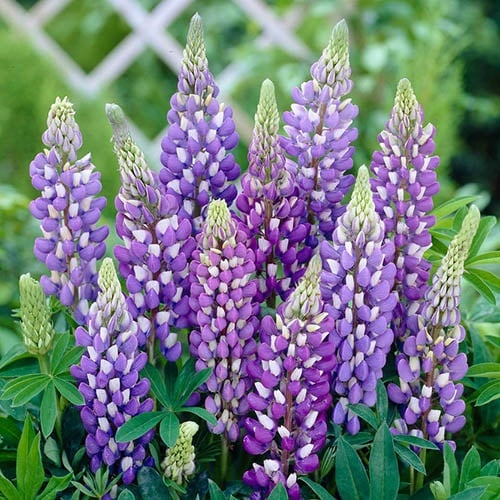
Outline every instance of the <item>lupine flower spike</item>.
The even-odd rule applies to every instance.
[[[479,223],[480,216],[479,211],[475,206],[471,206],[459,232],[453,239],[439,268],[433,277],[432,284],[424,297],[422,313],[417,318],[418,333],[408,336],[404,342],[403,350],[396,359],[400,385],[392,384],[388,385],[388,393],[393,402],[400,404],[402,418],[395,421],[393,432],[416,435],[428,439],[443,447],[446,432],[455,433],[465,425],[465,403],[461,398],[464,388],[462,384],[455,382],[463,378],[468,369],[466,354],[458,352],[460,343],[465,339],[465,331],[460,322],[459,304],[460,300],[461,280],[464,270],[464,264]],[[447,442],[454,448],[454,441]]]
[[[97,297],[97,275],[96,264],[105,254],[105,240],[109,232],[107,226],[96,227],[106,202],[105,197],[95,197],[101,190],[100,173],[96,172],[89,153],[78,161],[77,152],[82,144],[82,137],[78,126],[75,121],[73,105],[66,99],[57,99],[50,109],[47,121],[47,129],[41,138],[48,149],[35,157],[30,166],[33,187],[41,192],[41,196],[30,203],[30,210],[33,216],[41,221],[42,237],[35,240],[34,255],[49,268],[50,276],[42,276],[41,284],[46,294],[57,296],[63,305],[74,308],[74,319],[81,324],[86,321],[89,304]]]
[[[30,274],[22,274],[19,280],[20,302],[20,309],[19,313],[21,321],[21,328],[23,337],[23,341],[29,352],[36,355],[44,355],[50,350],[55,333],[51,318],[51,311],[40,283],[31,277]]]
[[[394,328],[396,336],[400,338],[404,336],[407,328],[412,328],[416,321],[411,319],[418,311],[428,287],[430,263],[424,256],[425,251],[431,246],[431,237],[429,230],[434,224],[434,217],[428,214],[433,207],[432,196],[440,190],[435,171],[439,163],[439,157],[433,156],[435,127],[431,124],[424,125],[424,117],[422,108],[416,98],[410,83],[407,79],[402,79],[398,85],[394,106],[385,130],[377,136],[381,151],[374,152],[371,167],[374,177],[371,182],[376,209],[385,224],[386,238],[395,242],[395,261],[397,269],[395,288],[399,298],[394,314]]]
[[[301,222],[305,217],[305,205],[298,195],[295,179],[289,160],[285,159],[278,137],[279,117],[274,90],[274,86],[269,79],[262,83],[260,98],[255,117],[255,125],[248,155],[249,168],[242,178],[242,191],[237,199],[237,207],[241,211],[244,224],[247,229],[255,252],[257,273],[259,280],[258,299],[261,303],[267,300],[272,304],[278,294],[285,299],[305,270],[305,263],[310,260],[311,249],[303,245],[308,232],[308,225]]]
[[[146,458],[146,446],[152,438],[154,431],[150,431],[140,438],[130,442],[117,443],[115,437],[117,430],[133,416],[153,410],[153,400],[146,398],[150,385],[148,379],[139,379],[139,373],[147,361],[147,354],[138,351],[137,325],[128,310],[112,260],[106,257],[100,269],[98,283],[100,289],[97,299],[90,308],[88,328],[78,327],[75,332],[77,344],[86,348],[79,365],[71,366],[71,373],[79,383],[79,389],[84,397],[85,403],[81,410],[81,418],[87,434],[85,442],[92,472],[96,472],[102,464],[107,466],[113,474],[123,473],[122,480],[126,485],[134,480],[137,470],[144,464],[152,464],[151,458]]]
[[[217,418],[217,425],[210,427],[212,432],[223,435],[230,441],[236,441],[239,436],[239,419],[249,411],[245,396],[251,384],[247,374],[247,364],[254,356],[256,349],[254,337],[258,324],[259,304],[255,302],[256,282],[251,278],[255,270],[253,251],[246,246],[246,234],[239,229],[224,200],[215,200],[209,205],[207,218],[198,239],[198,250],[194,252],[191,267],[191,289],[190,304],[196,315],[198,329],[192,331],[189,338],[191,354],[196,358],[196,366],[198,370],[210,367],[213,371],[206,383],[207,396],[205,402],[205,408]]]
[[[206,208],[211,199],[225,199],[229,206],[236,196],[236,187],[228,182],[239,178],[240,170],[230,152],[237,144],[238,140],[231,108],[218,101],[219,90],[209,69],[205,51],[201,18],[196,13],[191,21],[178,80],[178,92],[173,95],[170,102],[171,108],[167,115],[169,126],[167,135],[163,138],[161,160],[163,167],[160,172],[160,179],[165,185],[168,193],[174,195],[178,200],[180,208],[179,216],[192,221],[194,234],[200,231]]]
[[[283,114],[286,136],[282,138],[282,144],[287,154],[296,159],[298,164],[297,178],[301,198],[306,200],[308,221],[313,225],[310,244],[316,245],[318,238],[330,239],[337,218],[345,208],[339,204],[354,182],[353,175],[344,175],[353,165],[352,156],[355,149],[350,145],[357,137],[357,130],[352,124],[358,113],[358,109],[347,96],[352,89],[351,72],[348,49],[348,31],[346,23],[343,19],[334,28],[330,39],[319,60],[311,66],[311,79],[292,91],[293,104],[290,111]]]
[[[167,450],[165,458],[161,464],[164,476],[168,479],[170,479],[181,485],[194,473],[196,467],[195,462],[195,449],[192,443],[192,439],[197,432],[199,428],[197,423],[191,421],[187,421],[180,424],[179,435],[177,440],[173,447]]]
[[[333,234],[333,243],[322,242],[320,250],[323,259],[322,292],[326,311],[335,322],[333,332],[338,366],[334,375],[332,392],[341,397],[334,406],[333,419],[336,424],[346,424],[347,430],[352,434],[358,433],[360,426],[359,419],[346,405],[362,403],[372,407],[376,401],[376,384],[382,373],[394,336],[390,326],[393,310],[397,301],[396,293],[392,291],[396,269],[393,263],[394,245],[384,240],[384,226],[375,209],[370,189],[368,169],[363,165],[359,169],[352,197]]]
[[[255,363],[249,365],[249,371],[254,379],[254,387],[248,398],[249,405],[255,412],[255,418],[245,418],[244,423],[247,433],[243,440],[245,450],[252,455],[265,454],[263,465],[254,463],[253,468],[245,473],[244,481],[255,489],[252,499],[267,499],[270,492],[279,481],[286,487],[290,499],[301,499],[297,476],[315,471],[319,465],[318,453],[325,443],[327,428],[327,414],[332,402],[330,391],[331,371],[335,368],[334,350],[329,334],[333,325],[324,309],[320,294],[319,280],[321,269],[321,259],[316,255],[311,261],[304,276],[286,301],[279,307],[275,323],[269,315],[262,320],[261,331],[262,342],[258,349],[258,357]]]
[[[119,273],[125,278],[129,296],[129,309],[139,326],[139,345],[143,347],[148,339],[150,359],[154,360],[154,343],[157,338],[161,352],[168,360],[175,361],[181,355],[181,345],[171,327],[188,327],[189,305],[187,295],[188,256],[192,253],[195,243],[191,235],[191,224],[189,220],[180,220],[178,216],[178,200],[172,195],[165,195],[164,189],[157,176],[148,166],[141,151],[131,137],[122,110],[116,105],[108,103],[106,110],[113,132],[114,149],[118,159],[121,181],[120,191],[115,201],[117,211],[116,230],[124,245],[115,247],[115,255],[119,261]]]

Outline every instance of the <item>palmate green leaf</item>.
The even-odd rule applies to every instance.
[[[225,500],[225,497],[223,492],[220,488],[213,480],[209,479],[208,482],[209,488],[210,500]]]
[[[8,500],[19,500],[19,493],[12,482],[3,475],[0,470],[0,493]]]
[[[500,378],[500,363],[489,362],[487,363],[482,363],[472,366],[468,369],[467,376],[472,377],[496,378]]]
[[[466,267],[471,265],[478,264],[500,264],[500,251],[491,251],[487,252],[473,256],[468,258],[465,263]]]
[[[178,410],[180,412],[186,412],[191,413],[196,415],[213,425],[217,425],[217,421],[214,415],[207,411],[206,409],[198,407],[183,407]]]
[[[270,494],[268,498],[268,500],[288,500],[288,494],[284,486],[280,481],[273,489]]]
[[[446,493],[443,483],[439,481],[433,481],[429,486],[434,498],[434,500],[447,500],[448,496]]]
[[[160,428],[159,430],[160,436],[167,447],[172,448],[175,444],[179,435],[180,423],[178,417],[172,412],[163,412],[164,417],[160,424]]]
[[[469,488],[465,490],[451,496],[446,500],[477,500],[482,497],[483,493],[486,491],[487,487],[472,487],[474,488]]]
[[[151,386],[151,390],[158,401],[166,408],[171,409],[172,407],[172,400],[171,395],[167,392],[165,384],[162,379],[161,375],[157,368],[152,365],[148,363],[141,372],[141,376],[146,377],[150,382]]]
[[[393,440],[400,443],[412,445],[417,446],[423,448],[434,450],[439,450],[438,446],[430,441],[416,436],[406,435],[393,435]]]
[[[479,394],[476,401],[475,406],[482,406],[490,403],[500,398],[500,380],[496,380],[487,384],[480,389]]]
[[[12,363],[18,360],[28,357],[32,358],[34,356],[29,353],[23,343],[17,343],[8,350],[0,359],[0,370]]]
[[[479,476],[481,468],[481,459],[479,453],[476,448],[472,446],[465,456],[462,464],[459,482],[459,491],[463,490],[467,482],[475,477]]]
[[[13,401],[12,406],[20,406],[26,403],[42,391],[46,387],[50,380],[49,376],[45,374],[37,374],[33,375],[26,375],[10,381],[5,386],[0,399],[12,399]]]
[[[58,373],[60,363],[62,359],[70,340],[70,335],[65,333],[60,334],[56,334],[55,337],[51,356],[51,360],[50,373],[54,374]]]
[[[447,495],[450,496],[458,492],[458,488],[459,479],[458,472],[458,468],[455,456],[453,450],[449,444],[445,442],[443,452],[444,461],[443,478],[443,482]]]
[[[137,474],[137,482],[139,491],[141,498],[151,500],[155,499],[170,500],[171,496],[169,491],[158,472],[153,467],[141,467]]]
[[[54,378],[54,383],[59,393],[71,403],[78,406],[84,404],[84,400],[83,396],[74,385],[74,384],[66,380],[61,377]]]
[[[21,434],[20,430],[15,419],[9,416],[7,417],[0,417],[0,436],[2,439],[3,444],[5,444],[9,447],[17,447]]]
[[[500,466],[500,459],[493,459],[482,467],[480,473],[481,476],[486,476],[490,475],[493,476],[497,476],[499,472]]]
[[[43,394],[40,409],[40,422],[43,436],[46,438],[52,433],[55,425],[57,414],[57,408],[56,393],[54,383],[51,381],[47,386]]]
[[[394,442],[394,450],[399,457],[408,465],[412,467],[423,474],[426,474],[425,466],[418,455],[408,448],[402,445],[397,442]]]
[[[432,210],[430,214],[436,216],[436,223],[435,227],[439,227],[442,223],[441,221],[446,217],[450,215],[454,212],[458,210],[462,207],[474,202],[477,198],[477,196],[461,196],[445,202]]]
[[[482,476],[471,479],[466,486],[468,488],[479,487],[486,486],[486,493],[492,495],[496,499],[500,498],[500,477],[496,476]]]
[[[305,476],[301,476],[299,479],[309,487],[316,495],[319,500],[335,500],[334,498],[324,487]]]
[[[387,500],[396,499],[399,488],[399,482],[398,465],[394,449],[392,436],[386,423],[387,422],[383,422],[377,431],[375,435],[369,461],[370,483],[370,498]]]
[[[483,216],[480,221],[475,235],[474,236],[469,252],[469,259],[477,255],[480,248],[490,232],[496,224],[496,218],[493,216]]]
[[[495,292],[500,292],[500,279],[497,275],[492,273],[489,271],[482,269],[468,267],[467,270],[473,273],[478,276]]]
[[[361,431],[354,435],[347,434],[342,437],[356,450],[364,447],[367,443],[371,442],[373,438],[373,434],[365,431]]]
[[[496,298],[490,286],[484,281],[482,277],[477,274],[476,270],[466,269],[463,276],[487,301],[496,306]]]
[[[74,346],[69,349],[59,358],[55,357],[54,352],[52,355],[52,362],[51,371],[53,375],[60,375],[69,372],[69,368],[73,365],[78,363],[83,355],[84,347]]]
[[[380,422],[387,420],[388,412],[388,400],[387,391],[383,382],[379,379],[377,382],[376,391],[377,395],[376,406],[378,417]]]
[[[116,434],[116,442],[127,442],[135,440],[143,435],[158,424],[165,416],[165,412],[147,412],[140,414],[133,417],[122,425],[118,430]]]
[[[184,365],[175,383],[174,390],[174,403],[175,409],[182,407],[194,391],[208,379],[212,371],[211,368],[204,369],[196,372],[194,359],[190,358]]]
[[[118,497],[118,500],[134,500],[136,499],[135,495],[129,490],[127,489],[121,491]]]
[[[372,428],[377,429],[378,425],[377,417],[373,411],[367,406],[363,404],[349,404],[348,407],[351,411],[368,423]]]
[[[354,448],[341,436],[337,441],[336,463],[335,472],[335,479],[338,491],[342,499],[351,500],[364,500],[369,498],[370,490],[368,478],[367,474],[362,462]]]
[[[18,448],[16,462],[16,477],[18,490],[24,498],[34,498],[44,481],[44,472],[42,464],[40,449],[40,434],[35,435],[33,429],[29,414],[25,420],[23,430]]]
[[[37,500],[55,500],[58,493],[65,490],[69,485],[71,481],[72,476],[71,472],[65,476],[51,476],[49,481],[42,493],[37,496]]]

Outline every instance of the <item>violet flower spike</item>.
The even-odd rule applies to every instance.
[[[424,298],[422,312],[418,316],[418,332],[408,336],[404,342],[402,352],[396,357],[396,361],[400,384],[388,384],[388,394],[392,401],[400,405],[401,418],[395,420],[392,432],[415,435],[428,439],[442,447],[445,441],[445,432],[455,433],[464,426],[466,421],[463,415],[465,404],[461,398],[464,388],[461,383],[455,383],[464,377],[468,369],[466,353],[459,353],[459,344],[465,339],[465,331],[460,322],[459,302],[460,298],[460,284],[469,250],[480,220],[479,210],[475,206],[471,206],[459,232],[453,239],[441,264],[433,277],[432,284]],[[455,443],[449,439],[450,446],[455,447]]]
[[[115,204],[117,210],[116,227],[118,235],[123,241],[123,246],[115,246],[114,252],[119,262],[119,272],[125,279],[129,294],[128,307],[139,327],[138,338],[141,349],[147,343],[150,360],[154,360],[156,338],[163,355],[170,361],[176,361],[181,353],[181,345],[172,327],[187,327],[190,310],[188,302],[189,286],[187,280],[189,271],[188,261],[196,243],[191,236],[191,223],[188,219],[180,220],[178,214],[178,201],[173,195],[165,194],[164,187],[158,180],[158,176],[148,167],[143,154],[131,137],[121,107],[108,103],[106,112],[113,129],[114,150],[117,156],[120,171],[121,185]]]
[[[180,209],[179,216],[193,221],[193,235],[200,231],[208,203],[213,199],[223,199],[230,205],[236,196],[236,187],[229,183],[239,177],[240,169],[230,151],[236,147],[238,140],[231,108],[218,101],[219,90],[209,69],[205,51],[202,22],[199,15],[195,14],[191,20],[179,76],[178,91],[170,100],[171,108],[167,115],[169,126],[167,134],[162,141],[162,146],[160,180],[165,184],[167,193],[175,196],[178,200]]]
[[[431,264],[424,256],[425,251],[431,246],[431,236],[429,230],[434,224],[434,216],[428,215],[433,207],[432,196],[440,190],[435,171],[439,163],[439,157],[433,156],[435,127],[431,124],[424,125],[424,117],[422,108],[416,98],[410,83],[406,78],[399,82],[391,116],[384,130],[378,136],[380,151],[374,152],[370,168],[374,175],[371,181],[376,209],[385,224],[386,238],[395,242],[395,261],[397,269],[395,288],[399,297],[394,316],[394,330],[398,338],[404,337],[407,328],[416,329],[416,316],[428,287],[428,282]]]
[[[305,205],[303,200],[299,198],[291,162],[286,160],[279,142],[279,117],[273,83],[267,79],[262,84],[260,97],[255,118],[255,125],[248,155],[249,168],[242,178],[242,190],[236,201],[255,254],[257,274],[259,281],[257,301],[263,302],[267,300],[269,305],[273,306],[278,295],[284,300],[303,274],[311,255],[312,249],[304,244],[310,226],[302,221],[305,217]]]
[[[253,390],[248,397],[248,402],[256,417],[243,419],[247,433],[243,440],[244,450],[253,455],[265,455],[263,465],[254,463],[253,468],[244,474],[243,480],[256,490],[251,499],[265,499],[277,483],[282,482],[286,488],[290,499],[301,499],[297,476],[310,474],[319,467],[318,453],[325,444],[327,429],[327,416],[332,400],[330,392],[331,373],[335,366],[334,347],[329,338],[333,323],[324,310],[319,287],[321,264],[320,256],[314,256],[298,286],[278,309],[275,323],[269,315],[264,318],[261,325],[261,340],[256,361],[250,364],[248,369],[254,380]]]
[[[119,443],[115,440],[117,430],[133,416],[153,410],[153,400],[146,398],[150,385],[148,379],[139,379],[139,373],[147,361],[147,355],[138,351],[137,324],[127,309],[126,300],[123,294],[111,259],[105,258],[101,267],[98,282],[100,290],[97,299],[90,308],[88,328],[78,327],[75,332],[77,344],[86,347],[79,365],[71,366],[71,373],[79,383],[79,390],[84,397],[85,403],[80,412],[83,424],[87,434],[85,442],[92,472],[96,472],[103,463],[114,474],[123,473],[122,479],[124,484],[129,484],[134,480],[137,470],[143,465],[152,465],[152,458],[146,458],[146,448],[154,433],[152,430],[134,441]]]
[[[307,212],[307,220],[312,224],[310,244],[315,246],[320,238],[330,239],[337,219],[344,210],[341,201],[354,182],[354,176],[345,174],[353,165],[352,156],[355,148],[351,144],[357,137],[357,130],[352,124],[358,113],[358,109],[346,96],[350,93],[352,86],[348,47],[348,27],[343,19],[333,29],[331,37],[320,58],[311,68],[311,79],[292,91],[293,103],[290,111],[283,113],[286,137],[282,137],[282,145],[287,154],[297,160],[298,167],[297,176],[301,198],[306,200]]]
[[[336,346],[337,369],[333,377],[332,392],[341,397],[334,406],[333,419],[336,424],[345,424],[349,433],[354,434],[360,430],[359,418],[348,408],[348,404],[362,403],[372,407],[376,401],[376,385],[381,376],[394,336],[390,326],[393,312],[398,296],[392,291],[396,269],[392,261],[394,250],[392,242],[384,241],[384,226],[375,210],[370,187],[368,169],[364,166],[360,166],[351,199],[334,232],[332,243],[322,242],[320,248],[324,270],[321,281],[321,288],[326,311],[335,323],[332,333]]]
[[[214,434],[222,434],[228,441],[236,441],[239,436],[239,420],[249,411],[246,396],[251,384],[247,374],[247,365],[255,356],[256,346],[254,335],[258,326],[259,304],[255,301],[256,283],[252,278],[255,268],[253,251],[246,246],[246,234],[239,229],[224,200],[215,200],[210,203],[206,220],[198,239],[198,249],[193,254],[193,260],[190,266],[191,274],[191,285],[190,306],[196,314],[198,326],[189,336],[191,354],[196,360],[196,369],[214,368],[203,389],[207,392],[204,407],[217,418],[217,425],[208,427]]]
[[[82,137],[78,126],[75,121],[73,105],[66,99],[57,99],[50,109],[47,121],[47,129],[41,138],[48,149],[36,156],[30,165],[30,173],[33,187],[41,192],[41,196],[30,203],[30,210],[33,216],[41,222],[42,237],[35,240],[34,255],[49,268],[50,275],[41,277],[40,282],[46,295],[55,295],[64,306],[73,308],[74,318],[80,325],[86,322],[89,305],[97,296],[97,261],[103,257],[106,249],[105,240],[109,233],[108,226],[97,226],[102,211],[107,203],[105,197],[96,197],[101,190],[100,173],[96,171],[89,154],[77,160],[77,152],[82,144]]]

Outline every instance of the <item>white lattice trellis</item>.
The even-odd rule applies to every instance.
[[[105,0],[129,25],[131,32],[99,62],[93,70],[87,73],[70,57],[66,51],[51,38],[44,28],[54,18],[71,2],[80,0],[39,0],[31,9],[26,10],[14,0],[0,0],[0,16],[14,28],[23,32],[31,39],[34,45],[51,59],[68,83],[74,90],[90,97],[97,95],[105,87],[120,77],[146,49],[151,49],[168,67],[177,73],[182,55],[182,47],[168,31],[169,26],[188,8],[196,7],[196,0],[161,0],[153,10],[147,11],[138,0]],[[279,17],[261,0],[227,0],[233,2],[262,28],[262,33],[257,41],[257,45],[276,45],[296,57],[311,58],[310,50],[293,31],[302,17],[301,7],[297,6],[290,9],[283,17]],[[226,67],[215,77],[223,93],[223,100],[232,106],[240,135],[248,141],[251,134],[253,120],[232,100],[231,91],[244,75],[240,62],[233,62]],[[131,128],[136,139],[143,149],[152,157],[157,156],[161,139],[166,131],[162,131],[152,140],[148,139],[131,121]]]

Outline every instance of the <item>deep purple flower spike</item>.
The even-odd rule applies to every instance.
[[[324,310],[319,287],[321,264],[320,256],[314,256],[298,286],[278,309],[275,322],[269,315],[264,318],[261,325],[261,340],[256,361],[249,365],[249,371],[254,379],[253,391],[248,395],[248,402],[256,417],[243,419],[247,433],[243,440],[244,449],[251,455],[265,455],[263,465],[254,463],[253,468],[245,473],[243,478],[255,491],[253,499],[265,499],[278,482],[283,482],[291,499],[301,499],[297,476],[310,474],[319,467],[318,453],[325,444],[327,429],[327,416],[332,402],[330,388],[331,373],[335,366],[334,347],[329,338],[333,323]]]
[[[351,72],[348,49],[348,31],[346,23],[343,19],[334,28],[330,39],[319,60],[311,66],[311,79],[292,91],[293,103],[290,111],[283,114],[286,136],[282,138],[282,144],[287,154],[296,160],[298,165],[297,178],[300,190],[300,197],[306,201],[308,221],[312,224],[310,244],[315,246],[320,238],[330,239],[338,217],[344,210],[341,201],[354,182],[353,175],[344,175],[353,165],[352,156],[355,149],[350,145],[357,137],[357,130],[352,124],[358,113],[358,109],[347,96],[352,89]]]
[[[377,136],[381,150],[374,152],[370,168],[374,175],[371,181],[376,209],[385,224],[386,237],[395,243],[395,262],[397,269],[395,286],[399,299],[394,314],[394,330],[397,338],[404,337],[407,328],[416,322],[409,319],[417,313],[428,288],[428,281],[431,264],[423,255],[431,244],[431,236],[429,230],[434,224],[434,216],[428,214],[433,207],[432,196],[440,190],[435,171],[439,163],[439,157],[433,156],[435,127],[431,124],[424,125],[424,117],[422,108],[416,98],[410,83],[406,78],[399,82],[391,116],[384,130]]]
[[[351,199],[334,232],[332,243],[322,242],[320,248],[324,271],[322,275],[321,288],[326,312],[336,322],[332,333],[336,347],[337,368],[333,379],[332,392],[341,397],[334,406],[333,419],[336,424],[345,424],[349,433],[356,434],[361,426],[358,417],[348,408],[348,404],[363,403],[372,407],[376,401],[376,384],[382,373],[394,336],[390,326],[393,312],[398,296],[392,291],[396,269],[393,263],[394,245],[384,240],[384,226],[375,209],[370,189],[368,169],[363,165],[359,170]]]
[[[138,343],[142,348],[147,342],[150,361],[154,359],[155,338],[163,355],[170,361],[176,361],[181,353],[181,345],[171,327],[187,327],[189,313],[187,276],[189,272],[188,262],[195,245],[191,232],[191,223],[188,219],[181,220],[178,215],[178,200],[172,195],[165,194],[164,187],[158,180],[157,176],[147,165],[142,152],[131,138],[122,110],[117,105],[107,104],[106,111],[113,130],[114,149],[119,163],[121,186],[115,201],[117,212],[116,227],[118,235],[123,241],[123,246],[115,246],[115,255],[119,261],[119,273],[125,278],[129,296],[129,309],[139,326]]]
[[[214,369],[205,385],[206,393],[205,408],[217,418],[217,424],[209,427],[212,432],[222,435],[231,442],[239,438],[239,421],[248,411],[247,395],[251,382],[247,375],[247,364],[255,357],[256,345],[254,335],[258,325],[259,304],[255,300],[257,285],[252,276],[255,271],[254,254],[247,246],[245,233],[239,229],[224,200],[214,200],[209,204],[207,218],[198,237],[198,250],[194,252],[191,266],[191,284],[190,306],[196,314],[198,328],[190,333],[190,350],[196,361],[197,371],[208,367]]]
[[[178,80],[178,92],[173,95],[170,102],[171,108],[167,115],[169,126],[167,134],[162,141],[161,161],[164,167],[160,170],[160,180],[165,184],[167,193],[177,197],[180,208],[179,217],[191,219],[193,226],[193,235],[200,231],[208,203],[213,199],[223,199],[230,205],[236,196],[236,187],[229,182],[239,178],[240,170],[230,151],[236,147],[238,140],[231,108],[218,101],[219,90],[209,69],[205,51],[202,22],[199,15],[195,14],[191,21]]]
[[[480,219],[479,211],[475,206],[471,206],[459,232],[453,239],[441,264],[433,277],[431,286],[424,297],[422,311],[416,318],[415,334],[410,334],[404,341],[402,352],[396,356],[396,361],[400,384],[389,384],[388,393],[391,400],[400,405],[401,419],[395,419],[393,432],[420,436],[430,440],[442,447],[445,441],[445,432],[453,433],[459,431],[465,424],[464,410],[466,405],[461,398],[464,388],[462,384],[456,382],[464,377],[468,369],[466,353],[459,353],[459,344],[465,339],[465,331],[460,322],[459,302],[460,298],[460,284],[465,262]],[[454,441],[447,441],[451,446],[455,446]]]
[[[82,137],[78,126],[74,119],[73,105],[66,99],[57,99],[50,109],[47,121],[48,128],[43,134],[42,139],[47,148],[43,153],[39,153],[30,164],[30,172],[33,187],[41,192],[41,196],[30,203],[30,210],[33,216],[41,222],[42,237],[35,240],[34,255],[49,268],[50,276],[42,276],[40,282],[46,295],[56,295],[63,305],[73,308],[75,321],[82,324],[86,322],[89,305],[97,297],[97,261],[103,257],[106,249],[105,240],[109,232],[107,226],[97,226],[102,211],[106,204],[105,197],[96,197],[101,190],[100,173],[96,171],[89,154],[77,160],[77,152],[82,144]]]
[[[267,301],[272,307],[278,294],[283,300],[288,295],[305,271],[305,267],[310,258],[312,249],[304,244],[310,225],[302,222],[306,214],[304,201],[299,197],[294,174],[289,160],[286,160],[279,142],[279,117],[274,90],[274,86],[269,79],[262,83],[260,98],[255,117],[255,125],[248,155],[249,168],[242,178],[242,191],[239,195],[236,203],[255,252],[257,275],[259,280],[258,297],[259,302]]]
[[[153,411],[153,400],[146,398],[150,385],[148,379],[139,379],[139,373],[147,361],[147,354],[138,351],[137,324],[127,309],[125,296],[121,293],[121,288],[111,259],[105,258],[100,270],[98,282],[100,290],[96,301],[92,305],[89,312],[88,328],[78,327],[75,332],[77,344],[86,348],[79,365],[71,366],[71,373],[79,383],[79,389],[85,399],[85,403],[80,413],[87,436],[85,442],[91,469],[94,473],[103,465],[107,466],[113,474],[123,473],[122,479],[124,484],[129,484],[135,479],[136,471],[144,464],[152,464],[151,458],[147,458],[147,445],[152,438],[154,430],[133,441],[121,443],[115,441],[116,431],[132,417],[144,412]]]

